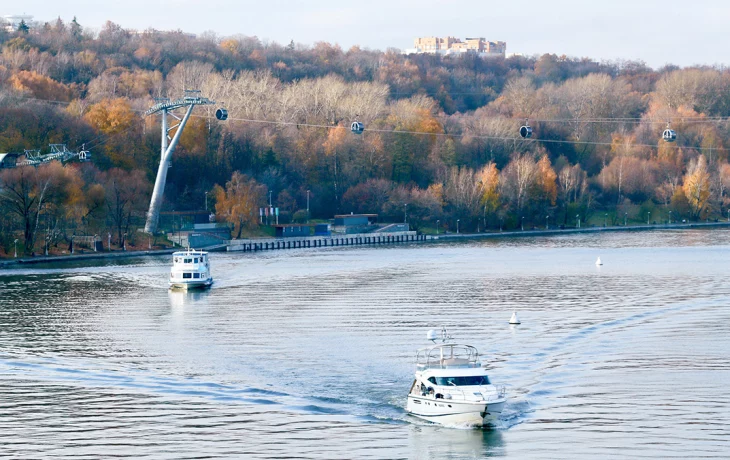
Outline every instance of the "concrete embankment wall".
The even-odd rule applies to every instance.
[[[522,237],[547,236],[581,233],[621,232],[628,231],[645,231],[675,229],[681,229],[683,230],[697,228],[697,229],[719,227],[730,227],[730,222],[709,222],[707,223],[685,223],[638,225],[597,227],[556,229],[540,229],[520,231],[522,230],[500,232],[482,233],[476,233],[429,235],[426,239],[430,241],[439,240],[450,240],[473,239]]]
[[[77,254],[54,256],[43,256],[16,258],[4,260],[0,260],[0,267],[9,267],[24,264],[39,264],[48,263],[69,262],[108,258],[125,258],[149,256],[172,254],[173,252],[181,250],[180,248],[171,249],[140,251],[96,252],[81,254]]]

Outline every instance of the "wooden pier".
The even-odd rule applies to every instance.
[[[339,246],[374,245],[417,242],[426,241],[426,235],[420,235],[413,231],[407,232],[379,233],[362,234],[321,236],[277,238],[262,238],[231,240],[228,244],[226,250],[230,252],[235,251],[242,251],[246,252],[285,249],[330,247]]]

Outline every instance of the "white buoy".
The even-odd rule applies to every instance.
[[[603,264],[600,257],[598,257],[595,263],[596,266],[600,266],[603,265]]]
[[[513,314],[510,319],[509,322],[509,324],[521,324],[518,318],[517,317],[516,312],[513,312]]]

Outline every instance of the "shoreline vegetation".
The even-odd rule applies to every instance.
[[[452,233],[428,234],[426,242],[436,243],[443,242],[465,240],[504,238],[527,238],[539,236],[558,236],[568,234],[640,231],[706,229],[721,227],[730,228],[730,222],[724,221],[719,222],[658,224],[640,225],[573,228],[564,228],[517,230],[477,233]],[[84,254],[26,257],[22,258],[0,259],[0,268],[16,268],[32,264],[50,264],[102,259],[127,258],[133,258],[171,254],[182,249],[180,247],[160,250],[136,250],[104,252],[89,252]],[[391,243],[394,244],[415,244],[411,242],[407,243]],[[358,246],[365,246],[365,244],[359,244]]]
[[[74,243],[155,249],[170,242],[141,233],[160,160],[161,118],[144,114],[162,98],[176,99],[192,93],[216,101],[229,115],[225,121],[215,119],[217,104],[196,108],[180,137],[169,167],[158,229],[164,234],[211,220],[230,228],[235,239],[272,230],[260,224],[262,209],[275,210],[279,224],[311,222],[341,214],[378,214],[378,222],[406,222],[419,233],[475,233],[563,226],[568,227],[730,219],[730,68],[708,66],[651,68],[641,61],[605,61],[557,55],[494,57],[427,55],[341,47],[328,43],[282,45],[244,36],[190,35],[180,31],[128,30],[110,21],[98,32],[59,18],[51,22],[26,24],[16,30],[0,29],[0,216],[0,252],[8,256],[58,252]]]

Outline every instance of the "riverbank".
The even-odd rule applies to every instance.
[[[617,232],[634,231],[646,231],[675,229],[679,230],[705,228],[730,228],[730,222],[710,222],[706,223],[683,223],[579,228],[519,230],[484,233],[451,233],[435,235],[419,235],[420,239],[406,238],[399,239],[392,237],[381,243],[396,244],[420,242],[431,242],[499,238],[524,238],[538,236],[550,236],[579,233]],[[110,258],[129,258],[172,254],[181,248],[169,248],[171,249],[137,251],[103,252],[57,256],[41,256],[12,259],[0,260],[0,268],[12,268],[28,264],[47,264]],[[342,246],[369,245],[376,244],[370,238],[345,244],[335,244],[337,237],[326,238],[331,244],[322,242],[323,237],[286,238],[288,239],[261,238],[259,242],[245,249],[241,240],[231,240],[228,245],[236,247],[233,251],[284,250],[285,249]],[[318,244],[297,244],[294,240],[299,241],[305,239],[316,239]],[[222,250],[227,245],[220,245],[214,248],[202,248],[209,251]]]
[[[492,238],[519,237],[544,236],[559,235],[573,233],[623,232],[626,231],[645,231],[675,229],[693,229],[702,228],[725,227],[730,228],[730,222],[710,222],[706,223],[684,223],[660,224],[619,226],[576,228],[554,229],[548,229],[520,230],[486,233],[477,233],[459,234],[451,233],[436,235],[429,235],[426,239],[430,241],[439,240],[450,240]]]
[[[54,256],[41,256],[18,258],[4,260],[0,260],[0,268],[14,267],[22,265],[48,263],[57,263],[98,259],[119,258],[128,258],[171,254],[176,251],[180,250],[180,248],[169,248],[171,249],[135,251],[105,252],[94,252],[83,254],[64,255]]]

